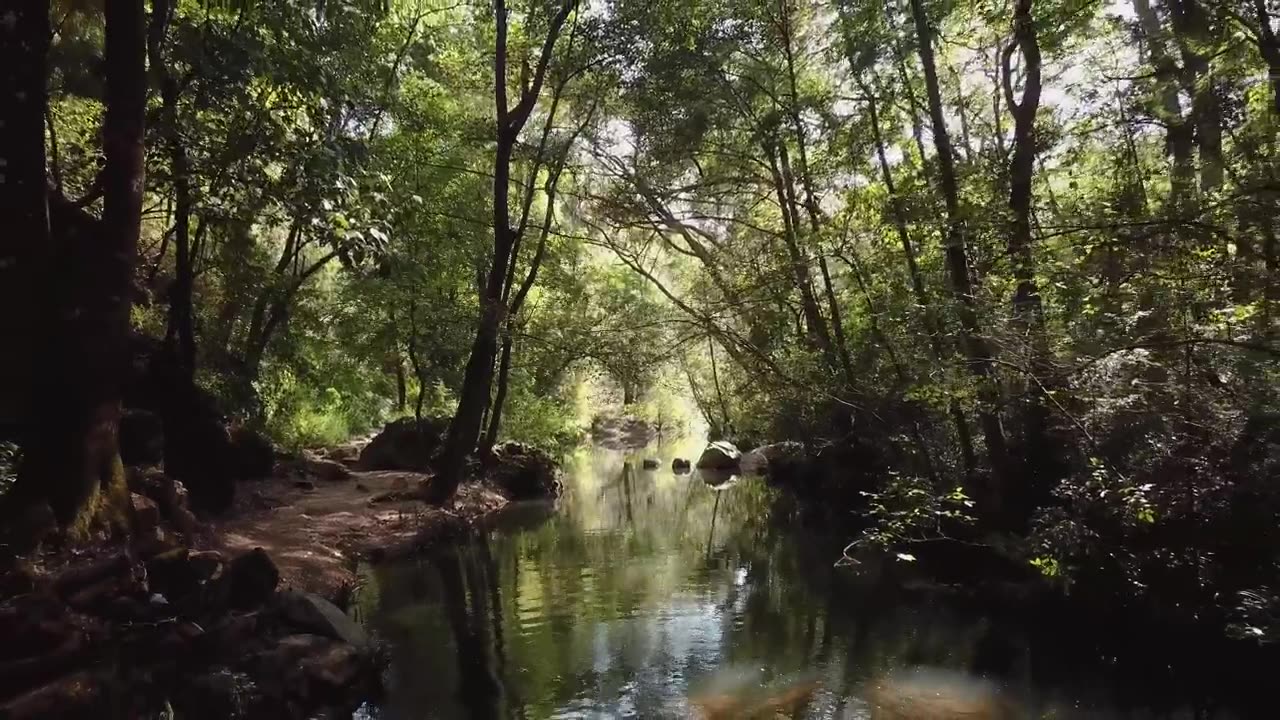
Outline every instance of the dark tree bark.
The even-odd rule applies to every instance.
[[[1168,8],[1184,71],[1183,86],[1192,99],[1191,111],[1195,142],[1199,153],[1200,190],[1208,195],[1222,185],[1224,175],[1224,162],[1222,144],[1222,109],[1219,97],[1219,81],[1213,76],[1209,52],[1214,42],[1209,15],[1197,0],[1168,0]]]
[[[508,271],[517,238],[516,230],[511,226],[510,195],[511,163],[515,144],[538,100],[555,46],[570,14],[576,7],[576,0],[565,0],[551,20],[532,79],[521,91],[520,101],[513,107],[509,107],[507,88],[507,10],[505,0],[495,0],[496,43],[494,65],[494,88],[496,112],[496,147],[494,163],[493,204],[494,247],[481,298],[481,314],[465,371],[457,408],[450,425],[438,472],[429,487],[426,498],[429,502],[442,503],[453,495],[462,478],[467,458],[475,451],[489,406],[500,330],[508,315],[503,299],[507,292]]]
[[[38,365],[34,353],[23,351],[41,345],[40,333],[49,325],[39,312],[19,311],[15,308],[39,309],[44,304],[40,278],[48,275],[51,245],[46,169],[45,122],[48,110],[46,81],[50,31],[49,0],[30,0],[6,5],[13,22],[0,23],[0,133],[0,157],[4,178],[0,186],[0,218],[4,218],[5,230],[0,235],[0,303],[9,310],[0,313],[0,333],[6,347],[0,351],[0,377],[6,382],[0,392],[0,434],[8,434],[8,426],[18,426],[30,411],[32,384],[29,380]]]
[[[1032,203],[1036,147],[1035,122],[1042,92],[1041,55],[1032,10],[1033,0],[1016,0],[1013,19],[1014,42],[1007,47],[1004,56],[1004,72],[1007,101],[1014,118],[1014,144],[1010,167],[1010,190],[1008,203],[1012,213],[1008,252],[1013,264],[1013,275],[1017,284],[1013,301],[1015,318],[1023,332],[1037,332],[1043,320],[1042,305],[1035,278],[1035,268],[1032,250]],[[1020,51],[1022,58],[1021,68],[1024,78],[1021,100],[1015,99],[1012,81],[1011,56]]]
[[[1252,5],[1254,16],[1258,26],[1255,32],[1260,53],[1267,64],[1273,96],[1273,106],[1276,117],[1280,117],[1280,42],[1271,23],[1272,19],[1267,6],[1267,0],[1253,0]]]
[[[1166,126],[1166,149],[1172,160],[1170,204],[1174,210],[1183,208],[1190,199],[1193,190],[1195,174],[1194,151],[1194,127],[1185,116],[1179,97],[1181,70],[1165,46],[1163,29],[1158,16],[1148,0],[1133,0],[1133,7],[1147,45],[1147,55],[1155,71],[1155,81],[1159,90],[1161,122]]]
[[[36,382],[41,401],[34,416],[15,492],[26,498],[46,498],[60,524],[82,530],[101,513],[128,497],[117,445],[122,386],[129,367],[130,297],[140,229],[144,176],[144,135],[146,92],[146,20],[143,0],[114,0],[105,6],[106,88],[103,134],[105,158],[103,218],[97,222],[68,206],[58,207],[53,228],[66,234],[53,284],[58,323],[50,329],[51,340],[45,348]]]
[[[943,108],[932,43],[932,31],[921,0],[911,0],[911,9],[918,42],[918,50],[925,78],[928,104],[937,159],[939,185],[945,202],[947,218],[944,236],[946,263],[961,329],[962,347],[970,369],[977,380],[980,406],[978,412],[989,458],[996,481],[996,487],[988,488],[982,501],[991,514],[1001,513],[1002,487],[1009,477],[1007,445],[1002,425],[995,409],[998,405],[998,392],[995,386],[991,352],[981,333],[970,277],[965,224],[960,205],[953,153]]]
[[[168,153],[174,198],[174,222],[175,278],[169,293],[169,311],[165,342],[166,350],[173,359],[179,377],[188,382],[194,382],[196,358],[192,299],[194,279],[191,236],[192,204],[188,155],[181,133],[178,111],[179,85],[169,65],[163,49],[165,37],[174,12],[170,0],[153,0],[151,26],[148,41],[148,50],[152,72],[160,88],[163,135]]]
[[[421,424],[425,394],[426,378],[425,369],[421,361],[417,345],[416,303],[411,301],[409,309],[409,316],[410,328],[408,337],[406,341],[406,350],[418,384],[418,390],[415,405],[415,420]]]

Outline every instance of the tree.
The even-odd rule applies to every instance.
[[[102,511],[111,509],[127,498],[118,444],[122,388],[129,366],[129,335],[134,263],[139,239],[144,183],[144,136],[146,93],[146,20],[143,0],[110,3],[105,12],[105,113],[102,132],[105,161],[102,172],[103,213],[100,220],[87,216],[65,200],[56,198],[51,215],[56,257],[46,281],[52,294],[44,299],[50,309],[48,341],[31,346],[38,355],[34,384],[39,401],[29,418],[18,480],[12,494],[15,503],[28,504],[47,501],[60,525],[86,529]]]
[[[495,38],[494,75],[494,99],[496,111],[496,144],[493,167],[493,249],[481,296],[481,312],[465,373],[456,411],[450,426],[442,455],[440,469],[427,492],[429,501],[440,503],[451,497],[462,479],[467,457],[475,450],[489,404],[500,329],[510,311],[507,299],[513,279],[509,271],[516,260],[526,227],[528,211],[524,211],[516,227],[512,226],[510,191],[512,156],[518,138],[538,102],[558,42],[566,22],[577,6],[576,0],[568,0],[560,5],[549,20],[544,39],[531,76],[527,62],[522,66],[519,85],[519,101],[512,107],[508,99],[508,11],[504,0],[496,0],[494,7]]]

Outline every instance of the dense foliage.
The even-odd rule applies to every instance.
[[[896,471],[869,481],[846,469],[882,523],[868,537],[889,544],[998,531],[1016,538],[1011,552],[1063,584],[1170,599],[1172,615],[1212,606],[1247,633],[1262,634],[1279,590],[1277,349],[1280,56],[1274,0],[987,0],[965,4],[919,0],[612,0],[486,4],[438,0],[218,2],[152,0],[146,20],[145,184],[129,328],[163,340],[175,367],[215,394],[231,413],[288,444],[332,443],[400,414],[456,415],[448,444],[462,457],[502,436],[569,445],[582,427],[583,380],[593,379],[658,417],[673,393],[690,396],[717,437],[859,440]],[[95,3],[55,1],[50,8],[44,146],[54,235],[82,214],[112,227],[112,167],[112,19]],[[17,424],[22,404],[5,399],[4,421]]]

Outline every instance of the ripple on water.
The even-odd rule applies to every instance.
[[[596,452],[569,472],[561,513],[543,522],[497,532],[458,549],[453,564],[429,561],[375,570],[362,612],[391,643],[390,693],[374,716],[382,720],[681,718],[697,717],[690,698],[712,692],[741,702],[785,691],[797,676],[820,681],[802,717],[808,720],[878,720],[867,701],[871,680],[889,677],[907,692],[952,693],[969,703],[982,694],[966,671],[982,647],[993,639],[1008,645],[1015,680],[1036,693],[1025,670],[1036,658],[1053,657],[1057,647],[1036,650],[1015,630],[996,632],[990,618],[956,613],[931,603],[905,604],[834,573],[832,562],[846,538],[820,539],[769,521],[769,491],[758,479],[746,478],[719,493],[695,477],[626,471],[621,453]],[[1113,712],[1108,705],[1109,679],[1106,668],[1051,678],[1055,708],[1072,707],[1081,693],[1093,693],[1085,711],[1055,714],[1059,718],[1138,718],[1152,714]],[[920,664],[951,668],[935,675],[904,672]]]

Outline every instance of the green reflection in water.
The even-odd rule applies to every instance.
[[[666,457],[661,470],[643,471],[640,457],[597,448],[581,451],[566,464],[566,492],[555,514],[535,505],[515,508],[497,529],[466,544],[407,563],[379,567],[369,573],[360,611],[392,648],[387,699],[375,714],[391,719],[695,718],[689,697],[700,694],[762,694],[800,678],[817,679],[822,687],[799,716],[810,718],[866,718],[862,684],[891,670],[921,666],[1000,672],[1004,692],[1024,704],[1026,717],[1153,717],[1102,710],[1110,693],[1103,674],[1073,670],[1069,682],[1048,682],[1030,667],[1029,641],[1018,628],[981,616],[963,615],[931,603],[905,603],[832,566],[842,543],[795,529],[772,490],[758,479],[746,478],[717,491],[697,476],[673,476]],[[974,676],[952,674],[942,680],[986,687]],[[1158,717],[1182,717],[1185,707]]]

